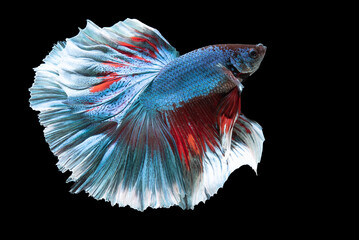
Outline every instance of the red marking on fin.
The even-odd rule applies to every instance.
[[[119,41],[118,43],[122,46],[124,46],[133,50],[137,50],[136,51],[148,53],[152,58],[157,58],[157,56],[154,52],[149,49],[143,47],[137,46],[124,42]]]
[[[219,147],[222,134],[230,132],[233,128],[235,123],[240,112],[240,93],[238,88],[233,88],[228,94],[214,94],[210,96],[202,97],[197,98],[185,103],[181,103],[181,107],[174,108],[174,110],[167,111],[162,115],[175,141],[178,153],[187,170],[190,171],[192,164],[202,166],[202,160],[206,151],[210,151],[215,152],[215,148]]]
[[[158,44],[158,39],[154,36],[149,34],[143,33],[142,32],[143,35],[149,38],[150,38],[154,39]]]
[[[146,62],[151,62],[143,58],[132,53],[128,52],[118,49],[114,48],[109,45],[106,44],[106,46],[107,46],[122,54],[126,56],[134,59],[138,59]]]
[[[98,109],[98,106],[94,106],[96,107],[93,107],[84,111],[88,112],[93,111],[96,109]]]
[[[100,83],[90,88],[90,92],[93,92],[91,93],[102,91],[108,88],[114,83],[120,81],[122,77],[121,78],[118,74],[111,72],[106,76],[101,76],[97,78],[100,78],[104,80]]]
[[[219,120],[220,124],[221,133],[223,134],[224,132],[228,133],[230,129],[233,125],[233,119],[229,118],[225,117],[227,116],[222,115]]]
[[[195,140],[192,134],[189,134],[188,137],[187,142],[188,140],[189,145],[194,152],[198,155],[200,154],[200,150],[196,144]]]
[[[122,47],[123,46],[133,49],[137,48],[141,48],[141,47],[130,44],[125,42],[119,41],[118,40],[118,45],[119,43]]]
[[[142,32],[139,31],[135,29],[135,31],[143,35],[148,38],[150,38],[156,41],[157,44],[159,42],[156,36],[153,36],[153,35]]]
[[[122,54],[134,59],[138,59],[146,62],[151,62],[141,57],[129,52],[124,51],[117,49],[116,50],[116,51]]]
[[[221,134],[228,133],[233,127],[235,123],[237,116],[240,112],[240,98],[239,91],[237,88],[233,88],[222,100],[219,106],[219,111],[218,120],[220,128],[220,132]]]
[[[177,129],[176,127],[172,127],[170,132],[174,138],[177,146],[177,150],[182,161],[184,161],[187,169],[188,170],[190,169],[189,162],[189,153],[185,142],[183,137],[182,136],[181,129]]]
[[[110,61],[106,61],[102,63],[102,64],[110,66],[115,68],[119,68],[124,67],[129,65],[119,63],[117,62]]]
[[[207,146],[211,151],[215,151],[215,147],[219,147],[218,136],[219,136],[217,126],[217,107],[221,97],[221,95],[213,95],[208,102],[209,97],[203,98],[199,98],[187,103],[183,103],[181,107],[166,112],[162,117],[167,118],[168,126],[177,146],[177,150],[181,160],[184,162],[187,170],[191,170],[192,161],[199,161],[199,164],[202,164],[202,159],[206,150],[207,152]]]
[[[82,103],[85,105],[91,105],[96,104],[94,102],[86,101]]]
[[[158,51],[158,49],[156,45],[149,40],[144,38],[136,37],[131,37],[131,40],[137,42],[147,42],[157,53]]]
[[[238,124],[245,129],[246,133],[247,133],[251,134],[251,130],[245,126],[242,122],[238,121],[237,122]],[[243,120],[245,122],[250,123],[248,121],[240,116],[239,115],[239,119]]]

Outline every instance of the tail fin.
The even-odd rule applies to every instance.
[[[39,118],[41,124],[45,126],[45,137],[52,151],[59,159],[58,166],[61,171],[73,171],[68,181],[75,181],[73,192],[85,190],[96,198],[102,198],[121,205],[129,204],[141,210],[149,206],[155,206],[156,198],[158,203],[167,206],[172,205],[179,201],[181,186],[175,186],[173,176],[164,175],[160,177],[169,163],[154,161],[136,162],[135,160],[148,154],[152,155],[150,159],[161,159],[161,155],[154,151],[158,148],[166,148],[166,155],[171,155],[171,148],[167,148],[172,143],[166,142],[167,130],[160,128],[149,133],[148,126],[159,127],[159,123],[154,119],[143,118],[141,110],[136,104],[137,97],[155,77],[164,66],[178,56],[177,52],[162,36],[158,31],[136,20],[128,19],[108,28],[100,28],[89,20],[86,28],[80,31],[78,35],[57,44],[39,67],[35,69],[36,73],[34,85],[30,89],[31,96],[29,105],[35,110],[40,111]],[[157,194],[150,197],[150,200],[140,204],[140,199],[136,199],[139,193],[133,194],[132,183],[137,175],[125,178],[127,183],[121,180],[124,169],[141,173],[144,179],[150,172],[159,177],[152,186]],[[144,134],[149,136],[162,135],[164,140],[152,151],[145,151],[144,143],[135,141],[133,132],[131,138],[130,129],[135,127],[134,123],[141,127],[137,132],[137,137]],[[174,189],[169,200],[169,192],[165,193],[160,186],[168,183],[172,186],[167,189]],[[129,152],[134,144],[140,147],[141,153],[136,154]],[[136,119],[131,124],[126,116],[132,116]],[[122,196],[118,194],[118,186],[122,187]],[[99,173],[99,169],[105,169],[103,173]],[[149,193],[144,190],[142,194]],[[147,185],[142,181],[143,186]],[[140,189],[149,189],[145,187]]]
[[[185,188],[182,165],[178,157],[174,141],[167,128],[158,114],[149,112],[137,101],[132,107],[121,126],[112,126],[112,131],[102,131],[98,148],[93,149],[95,153],[94,156],[98,157],[98,162],[93,170],[86,172],[87,166],[78,168],[84,173],[79,177],[70,180],[76,181],[70,192],[77,193],[83,190],[87,192],[96,199],[104,199],[114,205],[124,206],[129,205],[133,208],[140,210],[144,210],[148,207],[158,208],[159,207],[169,207],[173,205],[178,205],[185,196]],[[88,162],[87,158],[84,162]]]

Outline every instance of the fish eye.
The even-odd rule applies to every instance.
[[[252,59],[256,59],[258,57],[258,53],[255,49],[251,49],[249,53],[249,55]]]

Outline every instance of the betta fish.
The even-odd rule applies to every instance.
[[[199,202],[204,202],[218,191],[233,171],[243,165],[250,165],[255,171],[261,158],[264,137],[260,125],[244,116],[241,111],[242,82],[257,70],[266,52],[266,47],[261,44],[223,44],[207,46],[190,52],[181,56],[158,31],[134,19],[127,19],[109,27],[101,28],[90,21],[76,36],[56,44],[40,66],[35,69],[35,80],[30,90],[30,107],[39,112],[39,121],[44,127],[45,139],[51,150],[58,158],[57,166],[61,172],[70,171],[69,182],[73,182],[71,193],[84,191],[97,200],[103,199],[112,205],[127,206],[142,211],[147,208],[166,208],[177,205],[184,209],[193,209]]]

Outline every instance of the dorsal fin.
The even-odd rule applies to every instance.
[[[178,52],[168,43],[158,31],[134,19],[127,19],[108,28],[100,28],[89,20],[86,27],[76,36],[56,45],[48,56],[44,59],[44,63],[35,69],[36,73],[35,83],[30,90],[31,94],[30,106],[36,110],[58,109],[71,105],[72,112],[81,112],[93,120],[99,120],[110,119],[120,123],[126,112],[137,97],[164,66],[178,56]],[[65,106],[63,102],[62,93],[67,96]],[[49,87],[54,91],[48,91]]]

